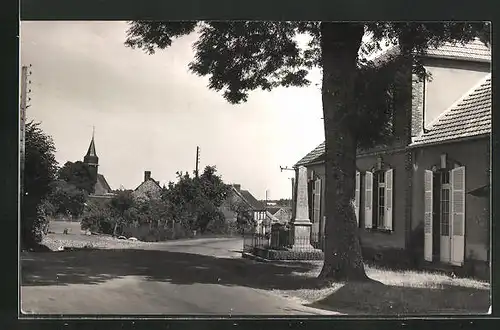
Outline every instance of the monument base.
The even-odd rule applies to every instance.
[[[300,222],[302,221],[297,221],[292,224],[292,245],[290,251],[311,252],[322,251],[315,248],[311,245],[310,236],[311,238],[311,229],[312,223],[309,221]]]

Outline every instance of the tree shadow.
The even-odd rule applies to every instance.
[[[22,286],[35,286],[81,284],[98,284],[111,279],[127,276],[142,276],[147,280],[177,284],[191,284],[198,283],[248,287],[263,289],[270,289],[293,290],[301,288],[316,288],[319,284],[315,278],[296,275],[313,270],[315,266],[311,263],[293,262],[261,263],[241,258],[219,258],[212,256],[179,252],[151,250],[128,249],[120,250],[95,250],[88,250],[60,252],[27,253],[22,256],[21,267]]]
[[[325,298],[308,306],[332,310],[351,315],[420,315],[439,314],[443,315],[458,314],[485,314],[490,306],[490,290],[486,288],[476,288],[445,284],[437,285],[433,287],[405,287],[374,283],[348,283]]]

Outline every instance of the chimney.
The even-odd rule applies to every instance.
[[[145,171],[144,174],[144,182],[148,181],[151,177],[151,171]]]
[[[241,185],[239,184],[233,184],[233,187],[239,192],[241,188]]]

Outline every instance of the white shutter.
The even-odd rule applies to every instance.
[[[292,208],[292,218],[296,217],[295,216],[296,203],[296,199],[295,197],[296,195],[295,178],[293,178],[291,179],[292,183],[292,204],[291,202]]]
[[[452,170],[450,175],[451,191],[451,218],[450,220],[452,232],[451,251],[451,262],[455,265],[462,265],[464,260],[465,240],[464,242],[465,232],[465,167],[459,167]]]
[[[321,208],[321,179],[319,178],[314,181],[313,202],[313,219],[312,232],[314,239],[314,241],[317,241],[317,236],[319,233],[320,224]]]
[[[372,228],[372,220],[373,198],[373,173],[368,171],[365,174],[365,215],[364,220],[365,224],[365,228]]]
[[[429,170],[425,170],[424,181],[424,245],[424,259],[427,261],[432,262],[433,256],[433,233],[433,172]]]
[[[385,209],[384,216],[384,228],[388,230],[392,230],[393,226],[393,198],[394,194],[393,185],[393,169],[390,169],[385,172],[385,197],[384,201],[385,205],[384,204]]]
[[[356,216],[356,220],[359,227],[359,217],[360,197],[360,172],[358,171],[356,171],[355,182],[355,195],[354,204]]]

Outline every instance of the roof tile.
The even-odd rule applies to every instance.
[[[430,127],[427,132],[417,137],[412,144],[412,146],[432,143],[436,143],[463,138],[483,135],[491,133],[491,75],[488,75],[483,82],[458,103],[444,113],[442,117],[437,120],[435,124]]]

